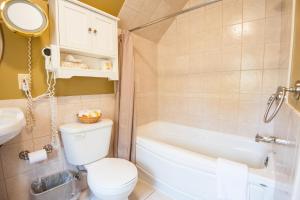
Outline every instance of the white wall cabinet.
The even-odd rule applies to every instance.
[[[101,71],[101,66],[95,67],[89,71],[86,68],[83,74],[83,69],[65,69],[62,65],[63,60],[59,59],[64,57],[57,54],[57,59],[53,59],[61,61],[54,67],[57,72],[58,78],[69,78],[73,76],[81,76],[104,77],[114,80],[118,79],[118,45],[117,24],[118,20],[119,19],[104,12],[82,3],[76,0],[54,0],[49,2],[50,8],[50,14],[53,22],[51,28],[52,45],[58,48],[58,53],[71,54],[75,57],[78,56],[80,57],[85,56],[85,61],[90,57],[96,64],[95,59],[99,59],[99,65],[104,62],[111,61],[112,65],[112,70],[102,69]],[[97,75],[97,69],[99,72]]]
[[[92,47],[97,53],[102,54],[109,53],[107,54],[113,55],[117,52],[114,51],[114,45],[117,41],[112,37],[118,33],[115,33],[116,29],[114,27],[114,22],[102,16],[98,15],[94,15],[93,19],[93,25],[94,29],[92,31],[92,36],[93,36],[92,40],[93,42]]]
[[[65,1],[61,1],[59,4],[59,16],[58,20],[59,28],[59,44],[67,48],[74,49],[78,49],[86,51],[90,51],[92,42],[91,39],[91,31],[87,30],[91,27],[90,20],[90,13],[85,9],[72,3]]]

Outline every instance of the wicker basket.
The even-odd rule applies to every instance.
[[[79,121],[83,123],[89,124],[94,123],[96,123],[101,119],[101,115],[96,117],[92,117],[82,116],[80,117],[77,115]]]

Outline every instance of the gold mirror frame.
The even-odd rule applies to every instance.
[[[0,62],[1,62],[3,57],[4,51],[4,36],[2,27],[0,24]]]
[[[37,37],[41,35],[47,28],[49,24],[49,21],[46,13],[41,7],[34,3],[29,0],[5,0],[1,5],[1,17],[4,23],[11,31],[27,37]],[[42,26],[34,30],[27,30],[17,26],[10,20],[7,14],[8,8],[15,3],[22,3],[27,4],[35,8],[41,15],[43,19],[43,21]]]

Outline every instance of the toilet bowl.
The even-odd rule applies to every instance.
[[[87,175],[88,185],[92,193],[91,200],[128,200],[128,198],[137,183],[138,175],[136,166],[132,163],[126,160],[118,158],[104,158],[108,155],[112,126],[113,122],[108,119],[104,119],[97,123],[91,124],[74,123],[63,125],[60,127],[66,158],[69,163],[73,165],[84,165],[87,171]]]
[[[85,166],[88,172],[87,179],[89,187],[94,196],[93,196],[92,200],[127,200],[129,196],[133,190],[137,182],[137,169],[133,164],[126,160],[114,158],[106,158],[101,160]]]

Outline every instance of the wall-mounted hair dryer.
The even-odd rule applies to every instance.
[[[51,49],[50,47],[46,47],[42,49],[42,55],[44,56],[45,60],[45,66],[46,70],[52,71],[51,70],[52,66],[51,65]]]
[[[58,65],[59,67],[59,60],[60,60],[58,52],[59,52],[59,50],[58,46],[54,45],[50,45],[50,47],[46,47],[42,49],[42,55],[44,56],[45,60],[45,67],[47,71],[54,72],[57,67]]]

